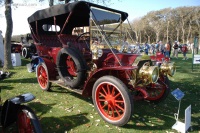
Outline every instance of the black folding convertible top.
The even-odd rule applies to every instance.
[[[36,21],[52,17],[60,15],[65,14],[72,12],[75,12],[80,15],[83,14],[89,14],[91,6],[103,9],[114,12],[121,14],[122,18],[122,22],[123,21],[128,17],[128,14],[125,12],[124,12],[117,10],[106,7],[91,3],[83,1],[78,1],[76,2],[65,4],[56,5],[49,8],[44,9],[40,10],[39,10],[34,13],[28,18],[28,22],[31,23],[35,21]]]

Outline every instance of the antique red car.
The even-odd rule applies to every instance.
[[[37,49],[38,59],[36,70],[37,79],[39,84],[42,89],[48,91],[53,83],[80,94],[84,96],[92,97],[94,105],[100,116],[108,123],[118,126],[124,126],[129,120],[133,111],[133,101],[138,100],[147,100],[153,102],[159,102],[165,99],[168,95],[170,91],[168,75],[173,76],[175,72],[175,68],[174,64],[170,62],[166,62],[159,65],[153,65],[153,64],[149,56],[143,56],[143,55],[121,52],[119,50],[124,40],[123,22],[127,19],[128,15],[127,13],[106,7],[83,1],[80,1],[71,3],[53,6],[49,8],[37,11],[28,18],[32,36]]]

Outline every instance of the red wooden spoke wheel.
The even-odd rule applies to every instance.
[[[39,84],[43,91],[44,90],[46,91],[50,89],[51,85],[51,83],[49,81],[48,71],[46,65],[43,63],[39,63],[41,64],[38,64],[36,71],[37,79]]]
[[[68,56],[66,62],[68,68],[67,68],[70,75],[76,77],[77,75],[77,70],[76,65],[72,58],[70,57],[72,56]]]
[[[26,112],[22,111],[18,113],[18,129],[19,133],[33,133],[34,131],[33,130],[33,126],[31,125],[31,121],[29,117],[27,117]]]
[[[98,112],[103,119],[109,123],[113,124],[114,125],[121,126],[127,123],[130,118],[132,111],[133,107],[133,103],[129,92],[127,88],[123,82],[117,78],[112,76],[106,76],[99,78],[95,83],[95,84],[93,88],[93,94],[92,92],[93,100],[94,104]]]

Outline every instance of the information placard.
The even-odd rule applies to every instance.
[[[200,64],[200,55],[194,55],[193,64]]]
[[[178,88],[170,93],[179,101],[184,97],[184,93],[179,89]]]

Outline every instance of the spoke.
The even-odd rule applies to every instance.
[[[116,103],[124,103],[124,101],[122,100],[115,100]]]
[[[112,94],[111,92],[112,96],[114,96],[115,92],[115,90],[113,86],[112,87]]]
[[[41,67],[41,73],[45,72],[44,71],[43,67],[42,69]]]
[[[102,105],[102,109],[104,109],[107,105],[106,103],[103,107]]]
[[[104,97],[106,97],[103,93],[99,92],[100,95]]]
[[[108,83],[107,86],[108,94],[112,94],[110,92],[110,85]]]
[[[121,94],[119,93],[113,98],[118,98],[116,97],[121,96]]]
[[[105,102],[107,100],[103,99],[99,99],[100,102]]]
[[[102,89],[106,95],[108,94],[103,86],[102,85]]]
[[[111,108],[109,104],[108,105],[108,115],[110,115],[110,110]]]
[[[114,107],[115,111],[118,115],[119,117],[121,115],[116,107],[117,106]]]
[[[116,107],[123,111],[124,113],[124,108],[123,108],[117,104],[116,103]]]
[[[112,111],[112,117],[115,117],[115,113],[112,105],[111,109]]]

